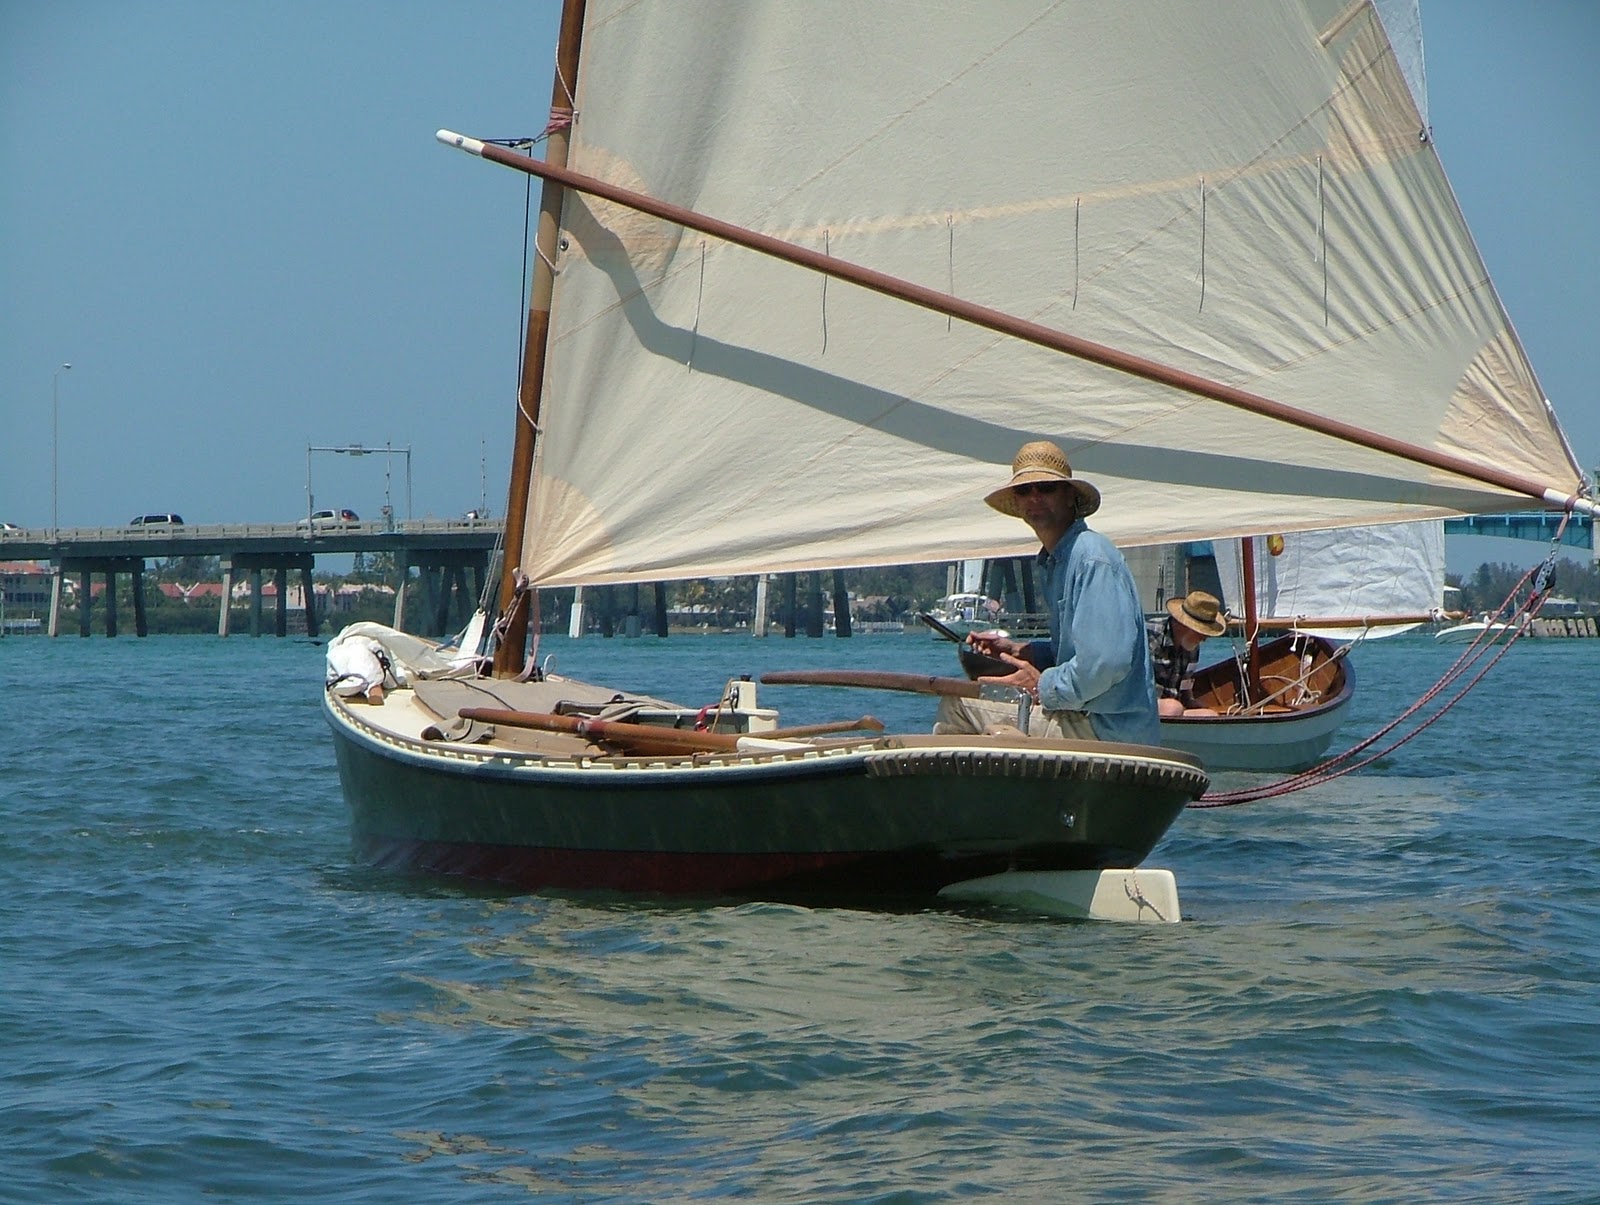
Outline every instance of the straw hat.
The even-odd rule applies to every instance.
[[[1013,490],[1015,486],[1032,482],[1059,481],[1068,483],[1078,496],[1078,517],[1085,517],[1097,510],[1100,504],[1100,493],[1094,485],[1085,480],[1073,478],[1070,464],[1061,448],[1050,441],[1033,441],[1022,446],[1013,461],[1011,477],[1007,484],[985,495],[987,504],[1002,513],[1015,517],[1021,517],[1021,509]]]
[[[1167,608],[1172,618],[1190,628],[1207,636],[1221,636],[1226,630],[1226,624],[1221,617],[1221,606],[1218,599],[1209,593],[1201,591],[1193,591],[1181,599],[1168,600]]]

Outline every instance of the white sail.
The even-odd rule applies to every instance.
[[[981,593],[985,587],[984,575],[985,563],[982,559],[969,559],[960,563],[959,591],[969,593]]]
[[[1428,614],[1442,607],[1445,567],[1445,539],[1441,521],[1293,532],[1283,537],[1282,552],[1272,556],[1264,539],[1255,540],[1256,614],[1285,620],[1299,617],[1373,620],[1371,627],[1301,625],[1300,630],[1345,642],[1360,636],[1393,636],[1418,625],[1383,623],[1385,617]],[[1225,603],[1233,615],[1245,614],[1239,541],[1217,541],[1214,550]]]
[[[1010,0],[980,4],[588,0],[570,163],[575,170],[1364,429],[1572,489],[1582,476],[1476,252],[1405,77],[1372,7],[1343,0],[1140,0]],[[523,566],[539,584],[592,583],[1022,554],[1033,550],[1026,529],[981,504],[1024,439],[1053,438],[1105,496],[1094,526],[1127,545],[1428,518],[1525,506],[1527,499],[1003,337],[573,193],[567,195]]]

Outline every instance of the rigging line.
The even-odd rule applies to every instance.
[[[1535,588],[1508,618],[1515,626],[1497,654],[1469,682],[1434,713],[1386,747],[1354,764],[1345,764],[1416,716],[1470,669],[1493,647],[1498,637],[1486,624],[1484,632],[1466,649],[1431,688],[1391,722],[1351,748],[1311,768],[1262,787],[1205,795],[1187,806],[1200,809],[1230,806],[1283,795],[1340,778],[1375,762],[1409,742],[1443,716],[1481,681],[1517,639],[1531,630],[1532,622],[1548,596],[1556,551],[1553,547],[1544,564],[1526,573],[1495,612],[1494,619],[1506,613],[1523,587],[1538,574]]]
[[[518,304],[519,314],[519,342],[517,372],[517,379],[520,384],[525,353],[527,325],[527,313],[523,301],[528,296],[528,253],[531,242],[532,212],[531,202],[533,179],[530,175],[526,181],[522,259]],[[545,133],[533,138],[525,136],[500,139],[484,139],[485,142],[529,154],[533,146],[548,134],[548,128]]]
[[[1298,777],[1262,789],[1215,796],[1205,796],[1187,806],[1202,810],[1245,803],[1290,793],[1331,782],[1377,762],[1414,738],[1440,719],[1458,702],[1469,693],[1510,648],[1510,642],[1464,687],[1433,714],[1425,718],[1412,730],[1385,747],[1359,761],[1325,773],[1310,770]],[[1370,747],[1370,741],[1362,747]]]
[[[1330,323],[1328,261],[1326,219],[1326,201],[1323,156],[1319,155],[1317,159],[1317,189],[1319,210],[1318,217],[1318,234],[1320,246],[1322,281],[1322,297],[1324,309],[1324,321],[1325,329]]]
[[[555,76],[567,101],[568,108],[567,110],[569,123],[576,114],[576,104],[571,87],[562,69],[560,57],[558,52],[555,70]],[[553,113],[557,111],[553,109]]]
[[[1277,794],[1285,794],[1316,781],[1326,781],[1326,772],[1355,756],[1398,727],[1432,701],[1482,657],[1492,642],[1485,644],[1481,635],[1445,672],[1438,681],[1409,708],[1394,720],[1362,742],[1316,766],[1264,787],[1215,795],[1203,806],[1220,806],[1226,803],[1240,803]],[[1529,570],[1513,589],[1507,599],[1495,613],[1500,615],[1534,574],[1535,570]],[[1410,735],[1392,747],[1397,749]]]
[[[1258,715],[1263,713],[1265,708],[1291,691],[1299,688],[1300,693],[1290,707],[1303,702],[1314,693],[1320,697],[1320,692],[1309,692],[1308,684],[1318,665],[1310,668],[1302,668],[1298,676],[1288,679],[1284,685],[1260,699],[1229,711],[1228,715]],[[1333,661],[1341,660],[1348,652],[1350,645],[1336,651]],[[1280,676],[1273,676],[1272,681],[1285,680]]]
[[[1435,699],[1477,661],[1487,649],[1478,649],[1476,644],[1460,656],[1438,681],[1413,704],[1388,724],[1350,748],[1317,765],[1261,787],[1209,794],[1193,805],[1204,808],[1234,805],[1290,793],[1340,777],[1392,751],[1421,731],[1420,727],[1373,757],[1352,766],[1344,765],[1398,728]],[[1439,714],[1453,706],[1459,697],[1442,708]]]
[[[1532,618],[1531,614],[1525,618],[1523,627],[1502,645],[1499,652],[1458,692],[1443,704],[1440,708],[1390,744],[1358,762],[1325,773],[1319,766],[1290,781],[1293,785],[1265,789],[1260,795],[1244,791],[1245,797],[1230,801],[1238,803],[1299,790],[1336,780],[1374,763],[1403,746],[1440,719],[1475,687],[1509,650],[1517,638],[1525,631]],[[1420,709],[1420,702],[1399,718],[1404,719],[1416,714]],[[1357,748],[1369,748],[1379,733]],[[1203,806],[1223,806],[1222,802],[1203,804]],[[1340,755],[1342,759],[1348,758],[1355,750]],[[1391,731],[1398,724],[1398,720],[1384,731]],[[1486,651],[1493,643],[1492,639],[1481,651]]]
[[[576,111],[572,108],[558,108],[552,107],[546,126],[539,136],[541,140],[547,138],[552,134],[569,128],[575,123]]]
[[[1200,202],[1199,208],[1200,232],[1199,281],[1200,287],[1198,310],[1203,312],[1206,287],[1206,237],[1207,197],[1204,176],[1199,180]]]
[[[1073,280],[1073,286],[1071,310],[1075,312],[1078,301],[1081,276],[1080,243],[1081,221],[1081,195],[1074,199]]]

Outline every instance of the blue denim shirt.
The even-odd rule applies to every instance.
[[[1091,530],[1079,518],[1052,550],[1041,552],[1051,639],[1030,644],[1030,658],[1037,666],[1050,666],[1040,675],[1039,700],[1044,709],[1086,711],[1099,739],[1158,746],[1161,738],[1144,617],[1133,579],[1122,555],[1107,538]]]

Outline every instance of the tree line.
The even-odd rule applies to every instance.
[[[1522,582],[1529,570],[1512,564],[1484,562],[1471,574],[1446,574],[1446,584],[1461,590],[1460,609],[1473,613],[1497,610]],[[1593,561],[1582,562],[1570,557],[1561,557],[1556,560],[1555,578],[1551,595],[1573,599],[1592,611],[1600,602],[1600,565]],[[1525,596],[1531,584],[1522,584],[1518,600]]]

